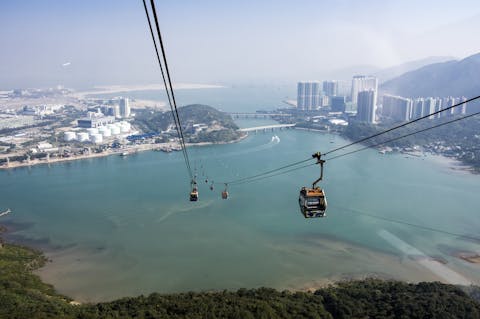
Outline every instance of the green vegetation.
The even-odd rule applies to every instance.
[[[71,307],[66,298],[56,293],[53,286],[43,283],[38,276],[32,274],[32,271],[44,265],[46,260],[41,253],[27,248],[6,244],[0,250],[0,318],[29,318],[58,317],[71,311]]]
[[[395,281],[368,280],[345,282],[319,290],[314,293],[279,291],[267,288],[251,289],[241,289],[235,292],[229,291],[173,294],[163,295],[155,293],[148,296],[130,297],[104,303],[77,305],[71,305],[68,298],[57,294],[51,286],[41,282],[39,278],[31,272],[44,264],[45,260],[41,253],[22,247],[6,244],[0,250],[0,318],[239,318],[243,319],[250,318],[480,318],[480,305],[466,293],[455,286],[436,283],[409,284]],[[470,286],[467,291],[478,297],[480,289]]]
[[[179,116],[185,136],[186,140],[191,143],[210,142],[229,142],[238,139],[241,135],[237,130],[237,126],[229,115],[214,108],[206,105],[195,104],[185,106],[178,109]],[[163,112],[147,109],[145,110],[138,110],[135,120],[133,124],[146,133],[165,131],[174,124],[171,112]],[[209,127],[203,130],[197,131],[194,126],[196,124],[204,124]]]
[[[420,146],[423,150],[455,158],[467,165],[473,167],[476,171],[480,171],[480,134],[478,130],[480,126],[480,117],[472,117],[459,121],[401,139],[385,144],[386,146],[404,148],[416,146]],[[372,145],[439,124],[443,123],[452,119],[452,117],[446,118],[420,121],[370,140],[365,144]],[[389,123],[383,123],[379,125],[374,125],[357,122],[351,122],[342,133],[346,137],[350,139],[355,140],[370,136],[393,126],[395,124]]]

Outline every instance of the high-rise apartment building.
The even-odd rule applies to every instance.
[[[382,115],[396,121],[407,121],[410,119],[412,111],[412,100],[398,96],[388,95],[383,95],[383,104]]]
[[[334,96],[330,98],[331,100],[331,110],[334,112],[345,112],[346,106],[345,96]]]
[[[323,87],[323,93],[324,95],[330,97],[339,95],[338,94],[338,82],[336,81],[324,81],[323,84],[322,89]]]
[[[303,110],[314,110],[318,108],[320,104],[320,82],[316,81],[311,82],[298,82],[297,87],[297,108]]]
[[[436,99],[431,97],[429,97],[425,99],[424,100],[422,112],[422,116],[427,116],[425,115],[431,114],[435,112],[436,104]],[[433,115],[428,117],[430,119],[432,119],[436,117]]]
[[[467,104],[465,103],[462,104],[457,106],[452,109],[452,114],[458,115],[462,115],[466,114],[466,112]],[[466,99],[465,97],[460,97],[455,99],[454,100],[454,104],[451,105],[453,105],[461,103],[467,100]]]
[[[411,117],[412,118],[414,119],[419,118],[423,116],[424,103],[424,99],[422,98],[418,98],[413,101]]]
[[[372,90],[365,90],[358,93],[357,106],[357,120],[364,122],[371,123],[375,123],[376,103],[376,91]]]
[[[130,111],[129,99],[127,98],[121,98],[119,101],[120,116],[123,118],[128,118],[130,117],[131,109]]]
[[[357,75],[352,78],[351,96],[352,104],[357,105],[358,98],[358,94],[362,91],[366,91],[373,90],[374,92],[374,103],[376,107],[377,102],[378,82],[378,78],[371,76]]]

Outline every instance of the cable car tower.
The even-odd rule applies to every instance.
[[[323,179],[323,168],[325,161],[321,159],[321,154],[322,153],[318,152],[312,155],[312,157],[318,159],[316,164],[320,164],[321,171],[318,179],[313,182],[312,188],[302,187],[300,191],[299,200],[299,204],[301,212],[305,218],[323,217],[327,216],[325,212],[327,207],[327,202],[325,193],[323,189],[315,185]]]

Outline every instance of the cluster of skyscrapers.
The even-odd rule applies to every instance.
[[[318,81],[311,81],[309,82],[299,82],[297,86],[297,109],[306,111],[317,110],[322,107],[330,106],[332,112],[344,112],[346,107],[346,97],[339,95],[339,81],[325,81],[322,83]],[[357,108],[357,119],[365,122],[374,123],[377,105],[378,79],[372,76],[367,76],[359,75],[353,77],[351,89],[351,102],[353,109]]]
[[[318,81],[311,81],[307,82],[299,82],[297,85],[297,108],[301,110],[311,111],[312,110],[316,110],[322,107],[329,105],[329,98],[337,95],[338,91],[338,83],[335,81],[324,81],[323,84]]]
[[[452,106],[460,103],[460,105],[448,110],[429,117],[430,118],[436,118],[445,117],[457,114],[467,114],[467,104],[462,102],[466,101],[466,97],[454,97],[436,98],[432,97],[411,99],[398,96],[388,95],[383,96],[382,116],[395,121],[407,121],[412,119],[419,118]]]
[[[404,97],[385,94],[383,97],[383,102],[381,112],[381,116],[385,119],[401,122],[422,117],[455,105],[460,104],[461,105],[430,117],[435,118],[445,117],[458,114],[467,114],[467,104],[462,102],[466,101],[466,97],[449,97],[441,98],[435,97],[417,98],[413,99]],[[322,83],[318,81],[312,81],[308,82],[299,82],[297,88],[297,108],[300,110],[310,111],[319,109],[326,106],[330,106],[330,111],[337,112],[345,112],[346,104],[346,97],[338,95],[339,88],[337,81],[325,81]],[[350,102],[351,110],[356,112],[355,120],[368,123],[376,123],[377,110],[378,84],[378,79],[373,76],[356,75],[352,78]]]
[[[378,88],[378,79],[373,76],[358,75],[353,77],[352,81],[351,94],[351,98],[352,104],[357,110],[357,120],[364,122],[371,123],[375,123],[376,119],[377,102]]]

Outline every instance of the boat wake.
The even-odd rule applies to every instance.
[[[200,205],[198,203],[193,206],[185,206],[179,209],[170,209],[164,214],[157,219],[156,218],[155,223],[161,223],[163,222],[173,215],[180,213],[184,213],[192,211],[196,209],[200,209],[205,208],[209,206],[213,203],[213,199],[208,201],[202,201]]]
[[[276,144],[280,143],[280,138],[276,135],[274,135],[271,140],[271,143]]]
[[[10,211],[12,210],[8,209],[0,213],[0,217],[7,215],[12,212]]]

